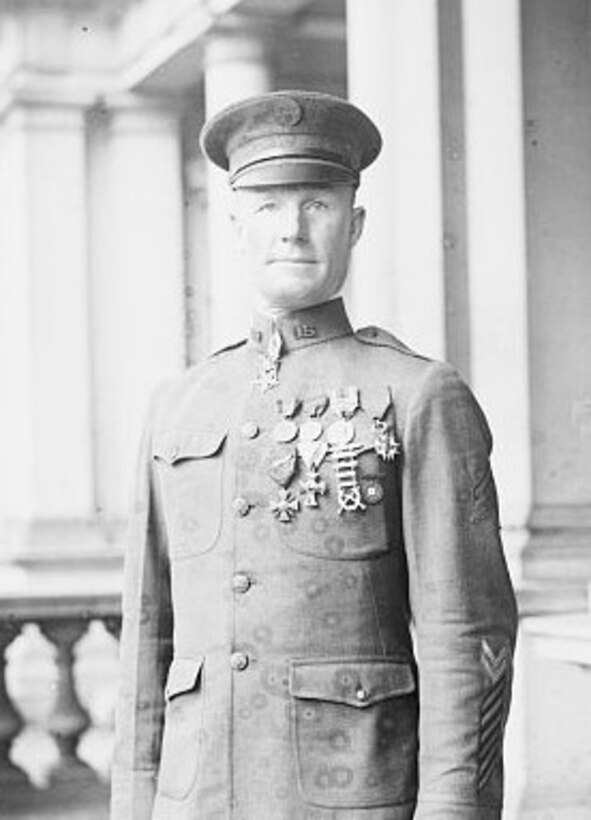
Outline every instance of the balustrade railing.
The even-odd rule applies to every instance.
[[[101,693],[103,685],[115,692],[117,642],[120,629],[120,602],[118,594],[37,596],[0,599],[0,818],[68,817],[95,820],[107,817],[108,789],[108,772],[100,772],[80,754],[83,737],[93,730],[93,705],[84,702],[78,666],[82,665],[81,648],[102,631],[102,647],[107,643],[112,663],[90,663],[90,676],[95,678],[93,691]],[[35,652],[16,652],[30,637],[32,630],[39,655],[39,645],[45,649],[45,659],[35,661]],[[42,755],[42,748],[51,750],[49,763],[41,776],[35,758]],[[112,733],[112,703],[106,706],[110,714],[102,728],[103,736]],[[18,755],[19,742],[28,732],[34,737]],[[24,708],[27,702],[27,679],[33,692],[28,694],[29,709]],[[87,677],[92,648],[87,651]],[[48,708],[35,707],[35,697]],[[26,671],[27,658],[34,668]]]

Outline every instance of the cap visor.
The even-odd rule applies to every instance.
[[[324,160],[292,157],[290,158],[280,157],[254,163],[233,173],[230,180],[232,188],[263,187],[278,185],[317,184],[358,184],[360,178],[356,172],[342,165]]]

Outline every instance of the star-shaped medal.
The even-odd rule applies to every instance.
[[[401,453],[401,445],[396,439],[393,432],[387,423],[378,419],[374,419],[373,431],[375,436],[374,441],[374,449],[378,456],[385,461],[393,461],[397,455]]]

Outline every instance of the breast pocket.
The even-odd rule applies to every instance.
[[[186,432],[176,431],[160,434],[154,438],[153,455],[158,466],[163,506],[171,557],[176,558],[188,557],[206,552],[213,547],[218,537],[221,526],[221,511],[223,464],[223,449],[227,430],[208,430]]]
[[[203,656],[195,658],[174,658],[170,666],[165,691],[166,708],[160,767],[158,777],[158,790],[164,796],[179,800],[184,799],[194,785],[197,777],[200,754],[200,738],[203,714]]]
[[[304,799],[314,805],[333,808],[364,808],[409,802],[416,798],[417,780],[417,721],[418,715],[414,676],[410,665],[396,659],[354,659],[291,661],[290,689],[299,785]]]
[[[353,466],[344,458],[340,459],[333,453],[328,456],[320,469],[320,478],[325,487],[325,493],[320,496],[316,507],[308,507],[302,501],[300,511],[288,524],[277,523],[278,536],[287,547],[302,554],[335,561],[364,560],[381,557],[388,553],[395,542],[395,529],[388,524],[397,520],[397,497],[393,467],[380,461],[366,435],[359,438],[362,451],[356,454]]]

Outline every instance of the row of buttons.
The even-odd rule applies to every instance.
[[[236,497],[232,503],[232,507],[237,514],[242,517],[248,515],[252,506],[248,500],[242,497]],[[253,439],[257,437],[260,431],[258,426],[255,422],[247,421],[241,426],[240,431],[242,436],[247,439]]]
[[[232,577],[232,587],[233,591],[239,594],[244,594],[248,592],[252,585],[252,579],[246,572],[236,572]],[[245,652],[237,651],[230,656],[230,665],[233,670],[238,671],[243,671],[249,666],[249,657]]]
[[[244,594],[249,591],[252,585],[252,580],[248,574],[244,572],[236,572],[232,578],[232,587],[233,591],[239,594]],[[245,652],[237,651],[230,656],[230,666],[235,671],[244,671],[248,666],[250,661],[249,657]],[[232,503],[232,507],[237,514],[241,516],[246,516],[250,510],[252,506],[248,500],[242,497],[236,497]],[[259,428],[257,424],[248,420],[241,426],[240,431],[242,436],[247,439],[255,439],[259,433]]]

